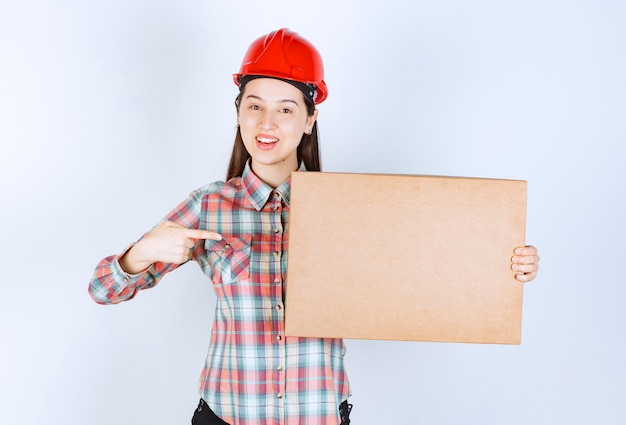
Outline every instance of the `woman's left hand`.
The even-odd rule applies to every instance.
[[[536,277],[539,266],[540,257],[537,253],[537,249],[533,246],[526,246],[522,247],[519,247],[514,250],[514,255],[511,260],[512,262],[511,269],[516,272],[515,278],[521,282],[528,282],[532,280]]]

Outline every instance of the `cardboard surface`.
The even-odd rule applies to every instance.
[[[290,336],[334,337],[364,339],[520,344],[523,283],[516,281],[510,267],[514,247],[525,245],[526,181],[448,177],[297,172],[292,175],[290,226],[286,302],[286,334]]]

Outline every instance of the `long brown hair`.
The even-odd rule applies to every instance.
[[[310,135],[304,133],[297,149],[297,155],[299,163],[303,162],[308,171],[321,171],[321,163],[320,159],[318,127],[316,119]],[[239,128],[238,126],[226,176],[226,180],[230,180],[231,178],[241,176],[247,162],[250,156],[244,145]],[[315,111],[315,106],[314,102],[303,95],[303,97],[307,110],[308,116],[312,116]],[[235,100],[235,106],[238,114],[241,99],[245,90],[244,86]]]

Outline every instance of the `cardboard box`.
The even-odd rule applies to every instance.
[[[290,225],[286,298],[286,334],[290,336],[333,337],[363,339],[520,344],[523,283],[516,281],[510,267],[514,248],[525,245],[526,181],[450,177],[295,172],[292,176]]]

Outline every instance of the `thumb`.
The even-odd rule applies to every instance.
[[[164,220],[158,225],[158,227],[171,228],[177,228],[186,229],[186,227],[178,223],[172,221]]]

